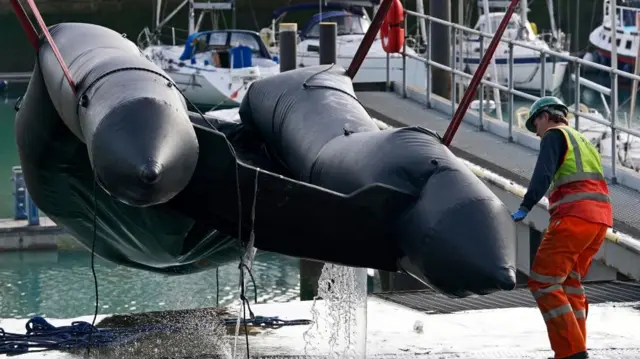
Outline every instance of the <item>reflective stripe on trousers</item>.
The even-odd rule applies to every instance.
[[[577,319],[586,319],[585,310],[572,310],[571,304],[566,304],[541,314],[546,322],[554,318],[566,313],[573,312]]]
[[[536,301],[543,295],[554,291],[561,290],[566,294],[579,295],[585,295],[585,288],[581,285],[578,287],[563,285],[560,284],[565,282],[566,277],[557,277],[541,275],[531,270],[530,278],[539,282],[547,284],[552,284],[551,286],[532,291],[532,295]],[[546,312],[542,314],[545,321],[549,320],[565,313],[571,312],[572,308],[570,304],[566,304]],[[579,310],[572,310],[577,319],[582,319],[586,318],[586,312],[583,308]],[[569,275],[579,281],[581,280],[580,274],[572,270]]]
[[[551,346],[556,358],[563,358],[586,350],[586,341],[587,333],[586,322],[588,310],[588,303],[581,283],[582,275],[588,273],[593,257],[600,247],[608,229],[606,225],[588,221],[574,216],[566,216],[557,218],[552,218],[540,244],[535,257],[533,261],[527,286],[535,299],[545,323]]]

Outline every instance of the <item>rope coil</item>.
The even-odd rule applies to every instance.
[[[187,330],[210,329],[210,323],[202,322],[195,325],[182,326],[172,325],[158,325],[127,328],[98,328],[90,323],[82,321],[74,321],[68,326],[57,327],[51,324],[42,317],[37,316],[30,319],[26,324],[26,334],[9,333],[0,327],[0,354],[17,355],[37,351],[62,350],[109,347],[126,344],[134,341],[144,334],[163,333],[173,333]],[[275,316],[270,317],[264,316],[255,316],[250,319],[242,319],[242,324],[249,327],[270,328],[276,329],[284,326],[309,325],[313,321],[305,319],[285,320]],[[220,319],[219,324],[227,326],[236,326],[236,318]]]

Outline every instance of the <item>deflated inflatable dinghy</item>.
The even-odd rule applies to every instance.
[[[96,254],[115,263],[152,271],[180,274],[209,269],[236,259],[253,229],[257,248],[310,259],[391,271],[403,270],[449,294],[459,296],[515,287],[515,226],[499,199],[442,145],[436,133],[417,127],[380,131],[356,98],[350,81],[341,68],[321,66],[292,71],[257,81],[251,86],[241,106],[242,123],[231,123],[189,112],[176,86],[161,69],[145,59],[132,43],[111,30],[96,25],[67,23],[51,26],[51,32],[78,88],[75,93],[70,89],[50,47],[44,42],[39,52],[32,77],[16,118],[16,134],[26,185],[37,206],[89,248],[94,244]]]

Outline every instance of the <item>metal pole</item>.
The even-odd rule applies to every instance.
[[[441,44],[436,49],[432,48],[431,56],[433,61],[446,66],[451,60],[450,51],[451,53],[450,27],[437,23],[431,24],[430,39],[432,40],[437,39],[437,44]],[[433,93],[447,99],[451,94],[450,89],[453,85],[451,82],[451,75],[444,70],[437,68],[432,68],[433,88]],[[429,1],[429,12],[431,16],[450,22],[451,22],[451,1]],[[453,62],[449,66],[453,69]]]
[[[616,131],[615,126],[617,117],[618,101],[618,93],[617,89],[618,83],[618,75],[612,71],[611,76],[611,97],[610,99],[611,103],[610,107],[611,113],[611,135],[612,147],[611,151],[612,171],[612,183],[617,183],[616,172],[616,162],[617,158],[616,139]],[[617,69],[618,65],[617,56],[616,24],[617,12],[616,0],[612,0],[610,3],[610,15],[611,37],[611,65],[613,69]]]
[[[333,64],[337,63],[337,24],[334,22],[320,22],[319,44],[320,50],[319,57],[319,62],[321,65],[328,64]]]
[[[352,80],[354,78],[362,64],[382,25],[383,21],[387,14],[391,6],[392,2],[397,0],[384,0],[380,5],[363,39],[358,48],[346,73]]]
[[[498,88],[492,87],[493,95],[496,107],[496,113],[497,119],[501,122],[503,121],[501,109],[502,109],[501,102],[500,92]],[[494,83],[500,84],[500,81],[497,68],[496,60],[492,56],[491,62],[492,74],[492,78]],[[489,16],[490,13],[488,0],[483,0],[483,10],[485,15]],[[488,29],[487,29],[490,34],[493,31],[491,21],[486,22]],[[485,37],[481,36],[481,41],[485,42]],[[479,56],[483,56],[480,53]]]
[[[405,12],[403,16],[404,30],[405,37],[405,41],[403,41],[403,51],[402,55],[403,61],[403,89],[402,93],[404,98],[408,97],[407,96],[407,73],[406,66],[407,62],[406,51],[406,45],[407,23],[407,13]]]
[[[388,53],[386,53],[386,91],[390,91],[391,86],[390,79],[390,54]]]
[[[279,26],[279,42],[280,40],[279,49],[279,54],[280,72],[284,72],[298,68],[297,67],[297,23],[281,23]]]
[[[463,71],[464,69],[464,64],[462,56],[463,48],[462,49],[463,41],[463,36],[465,35],[464,31],[458,31],[458,36],[456,37],[458,40],[458,53],[457,58],[458,70]],[[464,26],[464,0],[458,0],[458,13],[457,15],[458,19],[458,24]],[[461,96],[464,92],[464,82],[461,80],[458,87],[459,89],[459,93]],[[455,49],[452,51],[455,53]]]
[[[425,53],[426,61],[426,107],[431,109],[432,80],[432,74],[430,62],[431,60],[431,56],[432,36],[431,38],[432,30],[432,23],[429,19],[426,25],[427,27],[427,34],[426,55]]]
[[[443,138],[443,144],[449,146],[455,133],[459,127],[464,114],[467,110],[481,80],[487,68],[489,61],[493,56],[500,40],[515,9],[519,2],[519,0],[511,0],[509,7],[498,28],[491,42],[487,51],[484,55],[470,82],[468,89],[465,93],[463,98],[452,119]]]
[[[236,29],[236,20],[237,16],[236,11],[236,6],[235,1],[232,1],[232,29]]]
[[[188,5],[188,35],[190,35],[194,33],[195,29],[195,22],[194,17],[195,19],[195,13],[193,4],[193,0],[189,0]]]
[[[452,69],[456,69],[456,54],[455,50],[456,46],[455,47],[456,39],[458,34],[458,30],[454,28],[448,27],[449,34],[453,29],[453,36],[450,36],[451,43],[449,45],[452,50],[454,51],[450,51],[450,66]],[[455,72],[451,71],[450,73],[451,79],[450,93],[451,105],[451,110],[452,116],[455,112],[457,103],[456,88],[456,76]]]
[[[177,15],[180,10],[188,3],[189,3],[189,0],[185,0],[177,7],[165,18],[161,21],[157,27],[160,28],[164,26],[176,15]]]
[[[160,23],[162,10],[162,0],[156,0],[156,17],[155,15],[156,28],[158,28]]]
[[[575,102],[575,111],[576,113],[574,114],[575,120],[575,126],[574,126],[576,130],[579,130],[579,115],[578,115],[580,100],[581,100],[580,85],[580,80],[579,82],[581,65],[578,61],[574,63],[575,67],[575,75],[576,79],[575,84],[575,96],[574,94]]]
[[[508,138],[509,142],[513,142],[513,126],[514,104],[514,95],[513,90],[514,86],[513,79],[513,71],[514,53],[513,55],[514,45],[511,43],[509,43],[508,50],[508,58],[509,64],[508,71],[509,75],[508,82],[509,93],[508,110],[509,111],[508,118],[508,131],[509,135]],[[496,111],[501,111],[501,109],[497,107]]]
[[[632,123],[635,113],[636,101],[638,86],[638,81],[634,79],[632,83],[631,98],[630,102],[629,119]],[[635,58],[634,75],[638,75],[640,72],[640,46],[638,46],[636,56]],[[636,27],[637,31],[640,31],[640,11],[636,15]]]
[[[422,18],[418,18],[419,29],[421,37],[422,42],[425,43],[427,40],[427,38],[426,19]],[[424,4],[423,0],[416,0],[416,12],[417,12],[424,15]]]
[[[575,36],[573,42],[574,42],[573,46],[575,55],[578,56],[579,45],[580,35],[579,29],[580,19],[580,0],[577,0],[576,3],[575,22],[575,31],[574,29]]]
[[[479,87],[479,96],[480,100],[479,107],[479,120],[480,122],[479,127],[480,131],[484,131],[484,103],[485,95],[484,91],[485,87],[483,83],[481,82]],[[484,41],[480,41],[480,54],[484,53]]]
[[[544,97],[546,94],[546,59],[547,55],[541,51],[540,55],[541,77],[541,92],[540,97]]]

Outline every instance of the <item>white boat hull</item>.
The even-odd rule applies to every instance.
[[[204,57],[200,58],[196,56],[197,65],[192,65],[187,62],[182,66],[176,66],[175,59],[179,58],[181,51],[181,47],[159,46],[150,46],[142,51],[148,58],[166,71],[169,76],[173,79],[184,94],[196,107],[234,107],[239,105],[252,82],[263,77],[270,76],[279,72],[279,66],[262,67],[258,66],[232,69],[226,68],[218,68],[212,65],[203,65]],[[173,63],[166,59],[174,59]]]
[[[543,66],[540,52],[526,48],[515,46],[513,52],[513,87],[517,90],[536,93],[538,96],[543,88]],[[546,92],[554,93],[559,90],[563,82],[569,61],[546,56],[544,63],[544,85]],[[497,80],[492,78],[492,81],[497,82],[504,86],[509,87],[509,54],[508,45],[504,44],[500,44],[497,49],[493,58],[496,64]],[[473,74],[479,66],[481,58],[475,54],[479,53],[479,42],[474,41],[465,44],[466,51],[463,50],[463,58],[464,66],[468,66],[469,70]],[[536,41],[531,44],[548,49],[548,47],[543,41]],[[492,65],[487,68],[486,75],[493,77]],[[488,48],[488,43],[486,43],[484,49]],[[567,56],[570,53],[564,52]]]

